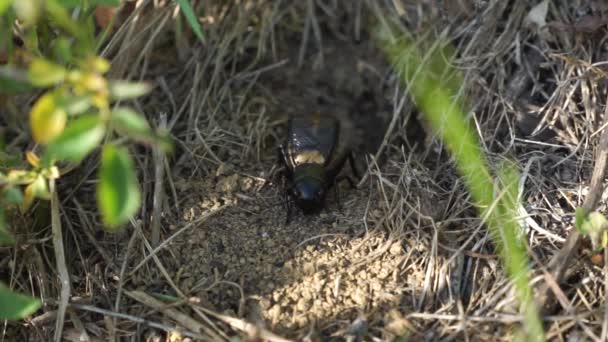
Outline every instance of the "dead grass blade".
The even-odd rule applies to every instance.
[[[60,286],[60,293],[58,306],[55,325],[54,340],[58,341],[62,340],[63,331],[65,320],[65,316],[70,298],[71,290],[71,284],[65,256],[65,251],[63,241],[63,236],[60,212],[60,203],[54,180],[50,180],[51,202],[51,219],[53,243],[55,254],[57,270]]]

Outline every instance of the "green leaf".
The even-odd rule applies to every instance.
[[[33,89],[29,83],[3,77],[4,76],[0,75],[0,92],[13,93],[21,93],[30,91]]]
[[[39,198],[49,200],[50,198],[50,193],[47,182],[43,176],[39,174],[35,181],[31,184],[30,185],[32,188],[32,192],[35,198]]]
[[[82,31],[74,20],[73,21],[68,11],[68,9],[62,6],[60,2],[56,0],[45,0],[45,7],[46,11],[55,24],[75,37],[83,39],[85,35],[83,29]]]
[[[201,41],[204,42],[204,38],[200,24],[197,19],[193,9],[189,1],[187,0],[177,0],[180,7],[190,26]]]
[[[117,107],[112,113],[112,119],[113,127],[123,134],[135,139],[148,139],[155,138],[146,118],[129,108],[125,107]]]
[[[15,242],[15,240],[8,230],[4,208],[0,206],[0,246],[5,245],[13,245]]]
[[[85,70],[92,71],[96,73],[103,74],[107,73],[111,67],[111,62],[106,59],[102,57],[94,56],[96,57],[90,57],[85,60],[83,64]]]
[[[161,150],[167,153],[171,151],[173,147],[168,132],[159,131],[155,132],[152,130],[148,122],[142,115],[127,107],[119,107],[113,111],[112,118],[113,127],[122,134],[136,140],[158,146]]]
[[[53,48],[53,52],[54,60],[58,61],[58,62],[66,64],[70,62],[72,58],[72,53],[70,40],[64,37],[58,37],[54,43]]]
[[[81,5],[81,0],[58,0],[58,2],[63,8],[68,9],[72,9],[76,7]]]
[[[41,306],[41,302],[34,298],[13,292],[6,286],[0,283],[0,319],[15,320],[21,319],[26,317],[38,310]]]
[[[582,207],[578,207],[575,211],[575,226],[579,231],[579,232],[583,234],[587,234],[588,232],[583,231],[583,226],[587,219],[588,212],[583,208]]]
[[[4,179],[10,184],[17,184],[22,185],[29,184],[35,181],[37,175],[35,171],[15,169],[14,170],[10,170]]]
[[[10,6],[11,5],[13,1],[11,0],[0,0],[0,16],[2,16]]]
[[[38,143],[45,144],[53,140],[63,132],[67,121],[67,112],[57,104],[59,100],[55,93],[49,92],[40,97],[31,109],[30,116],[30,126],[33,138]]]
[[[13,2],[13,7],[18,19],[22,22],[24,26],[28,27],[36,23],[36,22],[40,16],[44,3],[42,0],[18,0]]]
[[[8,203],[17,205],[22,203],[23,199],[23,195],[21,191],[18,187],[12,186],[8,186],[2,191],[3,199]]]
[[[98,204],[105,224],[109,229],[115,229],[129,220],[137,211],[140,205],[140,196],[139,187],[133,165],[130,157],[126,149],[118,148],[112,145],[108,145],[103,148],[102,156],[101,167],[99,176],[100,180],[98,184],[97,193]]]
[[[85,115],[73,120],[67,127],[61,135],[51,142],[48,146],[47,153],[44,160],[44,165],[49,165],[52,160],[66,160],[74,162],[78,162],[81,160],[96,147],[97,147],[103,138],[105,133],[105,127],[97,116],[91,115]]]
[[[91,5],[99,5],[112,6],[116,7],[120,5],[121,1],[119,0],[92,0],[90,1]]]
[[[608,228],[608,221],[605,216],[598,212],[595,211],[590,213],[582,223],[580,229],[585,233],[592,235],[598,234],[607,228]]]
[[[62,108],[64,108],[68,115],[73,116],[77,115],[82,114],[88,110],[91,106],[92,102],[91,96],[85,95],[79,96],[73,95],[75,96],[69,96],[62,98],[59,104]]]
[[[41,54],[39,47],[39,40],[40,42],[38,31],[33,28],[26,31],[24,37],[23,35],[23,40],[24,46],[26,51],[29,51],[35,55],[37,55]]]
[[[66,69],[61,66],[42,58],[38,58],[33,60],[29,67],[28,72],[28,77],[31,83],[36,86],[43,87],[47,87],[58,83],[63,81],[66,75]]]
[[[110,94],[112,99],[117,100],[122,100],[135,98],[144,95],[148,93],[152,88],[148,83],[138,82],[117,81],[113,81],[109,83],[109,88]]]
[[[584,212],[583,208],[577,208],[576,213],[575,224],[577,228],[583,235],[587,235],[591,240],[593,249],[597,251],[601,248],[605,248],[608,242],[607,240],[606,231],[608,228],[608,219],[602,214],[598,212],[592,212],[587,215],[583,216]]]
[[[22,213],[26,213],[31,206],[35,198],[34,197],[33,187],[31,183],[25,188],[24,195],[24,199],[19,208],[21,212]]]

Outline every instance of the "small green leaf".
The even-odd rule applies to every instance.
[[[26,213],[31,206],[35,198],[34,195],[34,190],[33,183],[32,183],[27,186],[26,187],[24,193],[24,199],[19,208],[21,212],[22,213]]]
[[[39,38],[38,31],[34,29],[30,29],[32,30],[27,30],[25,35],[23,36],[23,40],[24,46],[26,51],[30,51],[36,55],[41,54],[39,47]]]
[[[581,217],[582,208],[577,208],[576,213],[576,225],[577,229],[581,232],[581,234],[589,236],[592,242],[593,249],[596,250],[602,247],[605,243],[604,239],[606,233],[606,229],[608,229],[608,220],[604,215],[600,213],[595,211],[590,213],[585,217]]]
[[[73,116],[81,114],[87,111],[91,107],[92,101],[91,97],[87,95],[79,96],[73,95],[75,96],[69,96],[61,99],[59,105],[64,108],[68,115]]]
[[[142,115],[127,107],[119,107],[112,112],[112,119],[113,127],[119,132],[133,139],[146,143],[156,145],[164,152],[171,152],[173,145],[168,133],[160,130],[158,132],[154,132],[151,128],[147,120]]]
[[[111,66],[111,62],[106,59],[102,57],[96,56],[94,56],[86,59],[83,64],[83,67],[87,70],[95,72],[95,73],[104,74],[110,70]]]
[[[584,234],[589,234],[583,230],[583,226],[587,219],[587,215],[588,215],[587,211],[583,208],[582,207],[578,207],[575,211],[575,226],[579,231],[580,232]]]
[[[201,41],[204,42],[204,38],[200,24],[197,19],[193,9],[189,1],[187,0],[177,0],[180,7],[190,26]]]
[[[154,137],[151,129],[146,118],[129,108],[125,107],[117,107],[112,113],[112,119],[113,127],[120,132],[134,139],[150,139]]]
[[[27,27],[35,24],[40,16],[40,11],[44,4],[43,0],[19,0],[13,2],[13,7],[16,14],[19,20]]]
[[[50,194],[47,182],[43,176],[42,175],[38,175],[38,176],[34,182],[29,185],[32,187],[32,192],[35,198],[39,198],[49,200],[50,198]]]
[[[34,298],[13,292],[6,286],[0,283],[0,319],[15,320],[21,319],[26,317],[38,310],[41,306],[41,302]]]
[[[122,100],[135,98],[147,94],[152,88],[148,83],[138,82],[117,81],[113,81],[109,83],[109,88],[112,99],[117,100]]]
[[[33,60],[29,67],[28,72],[28,77],[31,83],[36,86],[43,87],[47,87],[63,81],[66,75],[66,69],[61,66],[46,60],[42,58],[38,58]]]
[[[0,16],[2,16],[10,6],[11,5],[13,1],[11,0],[0,0]]]
[[[78,162],[81,160],[96,147],[97,147],[103,138],[105,133],[105,127],[97,116],[91,115],[84,115],[72,121],[67,127],[62,134],[55,139],[49,144],[43,165],[49,165],[52,160],[65,160],[74,162]]]
[[[10,170],[4,179],[10,184],[17,184],[22,185],[29,184],[35,181],[37,176],[36,172],[28,170],[12,169],[14,170]]]
[[[121,1],[119,0],[91,0],[90,3],[92,5],[100,5],[111,6],[116,7],[120,5]]]
[[[101,167],[99,176],[100,180],[98,184],[97,193],[98,204],[105,224],[109,229],[115,229],[129,220],[137,211],[140,205],[140,196],[139,187],[133,165],[130,157],[126,149],[118,148],[112,145],[108,145],[103,148],[102,156]]]
[[[68,9],[72,9],[76,7],[81,5],[81,0],[58,0],[58,3],[64,8]]]
[[[67,114],[64,109],[58,106],[58,97],[53,93],[49,92],[40,97],[31,109],[30,116],[30,126],[33,138],[38,143],[45,144],[56,138],[58,136],[63,132],[67,121]]]
[[[69,33],[75,37],[84,38],[86,32],[80,29],[76,22],[72,20],[67,8],[63,7],[59,1],[55,0],[45,0],[45,8],[48,15],[50,19],[61,28]]]
[[[18,187],[12,186],[8,186],[2,191],[3,199],[8,203],[17,205],[22,203],[23,199],[23,195],[21,191]]]
[[[582,233],[591,235],[595,235],[608,228],[608,221],[605,216],[598,212],[591,212],[582,222],[579,229],[580,229]]]
[[[72,55],[71,44],[68,38],[62,37],[58,37],[54,43],[53,48],[53,55],[56,61],[63,63],[68,63],[72,60]],[[80,0],[77,1],[80,2]]]
[[[6,78],[0,75],[0,92],[13,93],[22,93],[30,91],[33,89],[30,84],[26,82],[22,82],[14,79]]]
[[[13,245],[15,242],[15,240],[11,233],[8,231],[5,213],[4,209],[1,205],[0,208],[0,246],[5,245]]]

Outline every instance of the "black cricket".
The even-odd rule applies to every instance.
[[[317,213],[325,207],[325,200],[327,192],[341,180],[346,180],[355,188],[354,182],[347,176],[337,177],[348,158],[354,175],[359,178],[355,164],[352,151],[340,133],[340,123],[338,119],[328,115],[315,114],[308,116],[290,117],[288,124],[288,134],[286,142],[279,146],[279,158],[285,167],[284,173],[286,182],[284,184],[287,208],[287,224],[291,217],[292,200],[305,214]]]

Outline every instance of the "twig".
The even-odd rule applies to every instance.
[[[125,291],[126,295],[139,302],[160,312],[176,322],[180,325],[191,331],[198,332],[203,332],[208,335],[209,330],[204,325],[187,315],[173,308],[171,308],[165,303],[141,291]],[[216,340],[220,337],[216,333],[211,331],[211,335],[206,338],[209,340]]]
[[[196,329],[205,329],[205,326],[192,318],[172,308],[167,308],[167,304],[164,303],[141,291],[134,291],[130,292],[124,292],[129,296],[139,302],[162,312],[170,318],[182,325],[196,331],[202,331]],[[233,328],[252,336],[258,337],[262,340],[273,342],[289,342],[290,340],[283,338],[267,330],[245,321],[241,319],[217,313],[204,307],[198,306],[204,313],[219,319]],[[217,340],[217,338],[212,340]]]
[[[608,160],[608,129],[604,129],[602,133],[597,151],[596,160],[592,176],[588,194],[583,204],[583,210],[588,213],[594,210],[597,206],[603,192],[603,182],[606,172],[606,167]],[[577,251],[581,238],[580,234],[575,227],[570,232],[565,243],[562,247],[549,263],[549,268],[557,284],[562,283],[565,272],[572,260],[573,254]],[[553,295],[546,283],[540,290],[539,302],[541,306],[546,312],[553,308],[553,305],[548,305],[551,301]],[[608,104],[605,108],[604,117],[608,117]]]
[[[134,232],[131,236],[127,245],[124,257],[119,274],[119,278],[117,286],[116,295],[114,306],[114,311],[119,312],[120,310],[120,302],[122,297],[123,287],[125,280],[126,267],[130,259],[130,253],[133,247],[138,235]],[[109,340],[114,341],[115,339],[115,329],[111,329],[109,332],[110,338]],[[114,316],[111,323],[114,328],[116,325],[115,317]]]
[[[266,340],[272,342],[290,342],[291,340],[286,339],[279,336],[267,330],[250,323],[238,318],[216,313],[211,312],[208,310],[204,310],[209,314],[213,315],[218,319],[229,325],[233,328],[241,331],[246,333],[250,336],[257,336],[262,340]]]
[[[82,230],[89,241],[92,244],[103,259],[106,264],[109,265],[114,266],[114,262],[110,256],[106,252],[102,246],[100,246],[97,240],[93,234],[95,228],[94,227],[86,216],[86,212],[80,203],[76,198],[72,198],[72,202],[76,208],[78,216],[82,224]]]
[[[156,253],[152,253],[153,249],[149,242],[146,238],[141,228],[142,224],[141,220],[131,220],[131,223],[134,228],[135,232],[133,233],[140,235],[145,249],[150,253],[155,264],[159,271],[165,279],[168,285],[172,287],[175,292],[180,296],[184,297],[185,295],[173,280],[170,275],[163,263],[159,257]]]
[[[167,239],[163,241],[163,243],[151,250],[148,255],[131,270],[127,276],[131,276],[151,258],[153,258],[156,254],[159,251],[166,246],[175,238],[180,235],[184,232],[193,227],[205,221],[211,217],[218,212],[226,208],[229,204],[224,204],[216,209],[205,214],[181,228]]]
[[[144,304],[162,312],[170,318],[182,325],[187,327],[204,329],[209,335],[212,335],[214,341],[221,340],[219,335],[191,317],[184,314],[176,309],[168,308],[166,304],[141,291],[126,292],[130,297]],[[261,328],[239,319],[219,314],[202,306],[197,306],[197,308],[202,310],[205,314],[213,316],[223,321],[236,329],[244,332],[252,336],[257,336],[272,342],[285,342],[289,341]]]
[[[306,49],[308,42],[309,37],[312,24],[312,14],[310,14],[310,6],[311,6],[310,2],[307,2],[308,10],[309,8],[305,21],[305,26],[304,26],[302,39],[299,52],[297,64],[298,68],[302,67],[306,53]]]
[[[237,75],[228,81],[229,82],[233,80],[240,81],[249,78],[254,78],[262,74],[275,69],[281,67],[285,65],[289,62],[289,59],[285,58],[278,62],[268,65],[267,65],[256,70],[240,74]]]
[[[317,18],[315,14],[315,4],[314,0],[308,0],[308,5],[309,13],[311,20],[312,27],[313,33],[317,41],[319,51],[318,55],[319,59],[319,67],[322,68],[324,63],[323,60],[323,46],[321,32]]]
[[[296,250],[301,247],[307,243],[316,239],[321,239],[328,236],[347,236],[347,234],[335,233],[327,233],[325,234],[321,234],[313,236],[302,241],[293,249],[297,249]]]
[[[109,316],[117,318],[125,319],[140,324],[163,330],[169,332],[174,331],[186,336],[197,338],[210,338],[207,336],[205,336],[198,333],[182,329],[173,327],[163,324],[154,322],[138,317],[126,314],[111,311],[103,309],[93,306],[89,305],[75,304],[70,304],[71,308],[93,312],[101,314],[105,316]]]
[[[156,146],[153,151],[153,155],[155,168],[155,180],[154,184],[153,207],[151,227],[151,245],[155,247],[158,246],[160,239],[160,225],[162,210],[162,206],[164,198],[164,163],[165,155],[160,147]],[[161,113],[159,127],[161,130],[165,130],[167,126],[167,117],[165,113]]]
[[[465,316],[454,314],[417,313],[411,313],[406,316],[408,318],[416,318],[426,320],[450,320],[461,321],[461,320],[473,322],[498,323],[509,324],[522,322],[526,319],[524,315],[503,314],[494,316]],[[579,320],[589,317],[597,313],[595,310],[594,311],[584,312],[579,314],[547,316],[543,317],[543,321],[553,321],[558,322],[562,321]]]
[[[63,242],[62,228],[59,207],[60,203],[56,189],[54,180],[50,180],[51,202],[51,217],[53,237],[53,244],[55,253],[57,269],[61,285],[60,298],[57,312],[54,339],[56,341],[62,341],[63,326],[65,321],[65,316],[71,291],[70,286],[70,281],[66,263],[65,252]]]
[[[90,342],[92,341],[84,325],[78,316],[73,310],[69,310],[68,313],[71,322],[74,326],[77,332],[76,336],[79,336],[78,340],[72,340],[75,341]],[[66,331],[65,333],[66,335],[70,332]],[[66,338],[66,340],[70,340],[68,339]]]
[[[608,336],[608,303],[607,301],[604,305],[604,318],[602,323],[602,327],[600,340],[605,341],[607,340]],[[608,291],[608,249],[604,249],[604,291]]]

